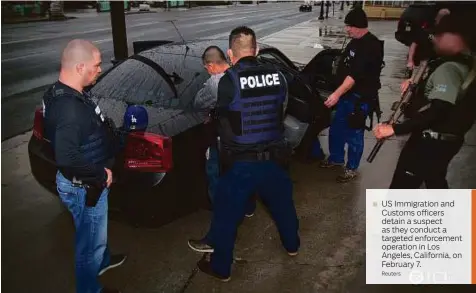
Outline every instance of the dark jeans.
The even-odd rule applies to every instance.
[[[354,129],[349,127],[348,122],[348,117],[354,110],[356,99],[359,99],[353,94],[348,94],[342,97],[341,97],[337,104],[336,112],[329,129],[329,150],[330,152],[329,161],[334,163],[341,164],[345,163],[345,144],[348,144],[348,151],[347,168],[351,170],[355,170],[359,167],[364,148],[364,135],[365,129]],[[363,102],[361,107],[367,117],[369,110],[369,105]]]
[[[298,233],[299,224],[293,200],[293,184],[285,169],[272,161],[241,162],[237,161],[231,167],[218,181],[212,221],[209,233],[213,239],[214,251],[211,256],[211,265],[214,271],[223,276],[229,276],[231,272],[231,267],[233,260],[233,253],[236,237],[237,229],[244,216],[247,203],[252,196],[257,193],[270,212],[277,226],[284,248],[289,252],[297,252],[300,245],[300,239]]]
[[[210,200],[213,205],[214,200],[219,177],[220,177],[219,156],[218,149],[214,146],[209,147],[209,156],[206,162],[206,169],[208,181],[208,191]],[[256,208],[256,202],[255,198],[251,198],[248,203],[246,207],[246,214],[249,215],[253,214]]]

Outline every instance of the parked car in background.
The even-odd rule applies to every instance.
[[[302,12],[312,12],[312,5],[310,3],[306,3],[301,5],[300,4],[299,11]]]
[[[209,205],[205,167],[205,152],[214,138],[209,136],[211,124],[203,124],[206,116],[193,108],[195,95],[209,77],[202,64],[201,56],[205,48],[211,45],[218,45],[225,51],[229,45],[227,39],[182,42],[158,41],[134,42],[134,55],[115,65],[101,76],[90,90],[102,111],[119,129],[124,123],[124,114],[129,105],[138,105],[144,107],[148,114],[148,123],[146,131],[126,133],[125,146],[116,159],[116,163],[112,170],[115,178],[109,197],[111,213],[122,215],[135,225],[152,226],[162,225]],[[260,50],[258,57],[262,62],[273,64],[283,72],[289,85],[289,98],[287,112],[292,118],[293,125],[288,124],[288,131],[295,133],[293,127],[307,125],[317,133],[329,126],[331,113],[322,103],[336,87],[332,71],[332,64],[341,51],[332,49],[323,49],[306,65],[294,63],[277,48],[264,44],[259,44]],[[50,142],[44,137],[42,108],[38,108],[35,113],[33,133],[28,146],[28,150],[32,174],[41,185],[56,194],[55,177],[56,167]],[[292,138],[299,154],[302,136],[307,131],[301,132],[301,138]]]

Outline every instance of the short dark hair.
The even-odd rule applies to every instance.
[[[257,46],[256,36],[254,31],[250,28],[245,26],[241,26],[232,30],[229,37],[229,47],[234,53],[246,50],[256,50]]]
[[[204,64],[215,63],[221,64],[222,63],[226,63],[227,61],[226,57],[223,51],[217,46],[210,46],[205,49],[205,50],[202,56],[202,60]]]

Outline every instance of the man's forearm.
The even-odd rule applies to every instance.
[[[414,56],[416,49],[417,45],[418,44],[414,42],[410,45],[408,57],[408,61],[406,62],[412,62],[413,64],[414,60]]]
[[[347,93],[354,85],[355,84],[355,80],[350,76],[347,76],[343,82],[334,92],[334,93],[340,97]]]
[[[416,113],[414,117],[399,124],[395,124],[393,127],[396,136],[403,135],[419,130],[423,130],[427,128],[435,121],[440,117],[442,113],[449,111],[452,106],[450,103],[444,101],[438,100],[433,100],[430,107],[426,110],[421,112]]]

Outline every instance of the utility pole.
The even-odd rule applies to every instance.
[[[340,10],[343,11],[344,9],[344,1],[341,1],[341,5]]]
[[[329,11],[330,1],[326,1],[326,19],[328,19],[329,13]]]
[[[320,15],[318,19],[320,20],[324,20],[324,0],[321,0],[321,4]]]
[[[114,52],[114,59],[112,60],[113,64],[128,58],[128,49],[125,20],[124,5],[124,1],[110,1],[110,5],[111,23],[113,40]]]

